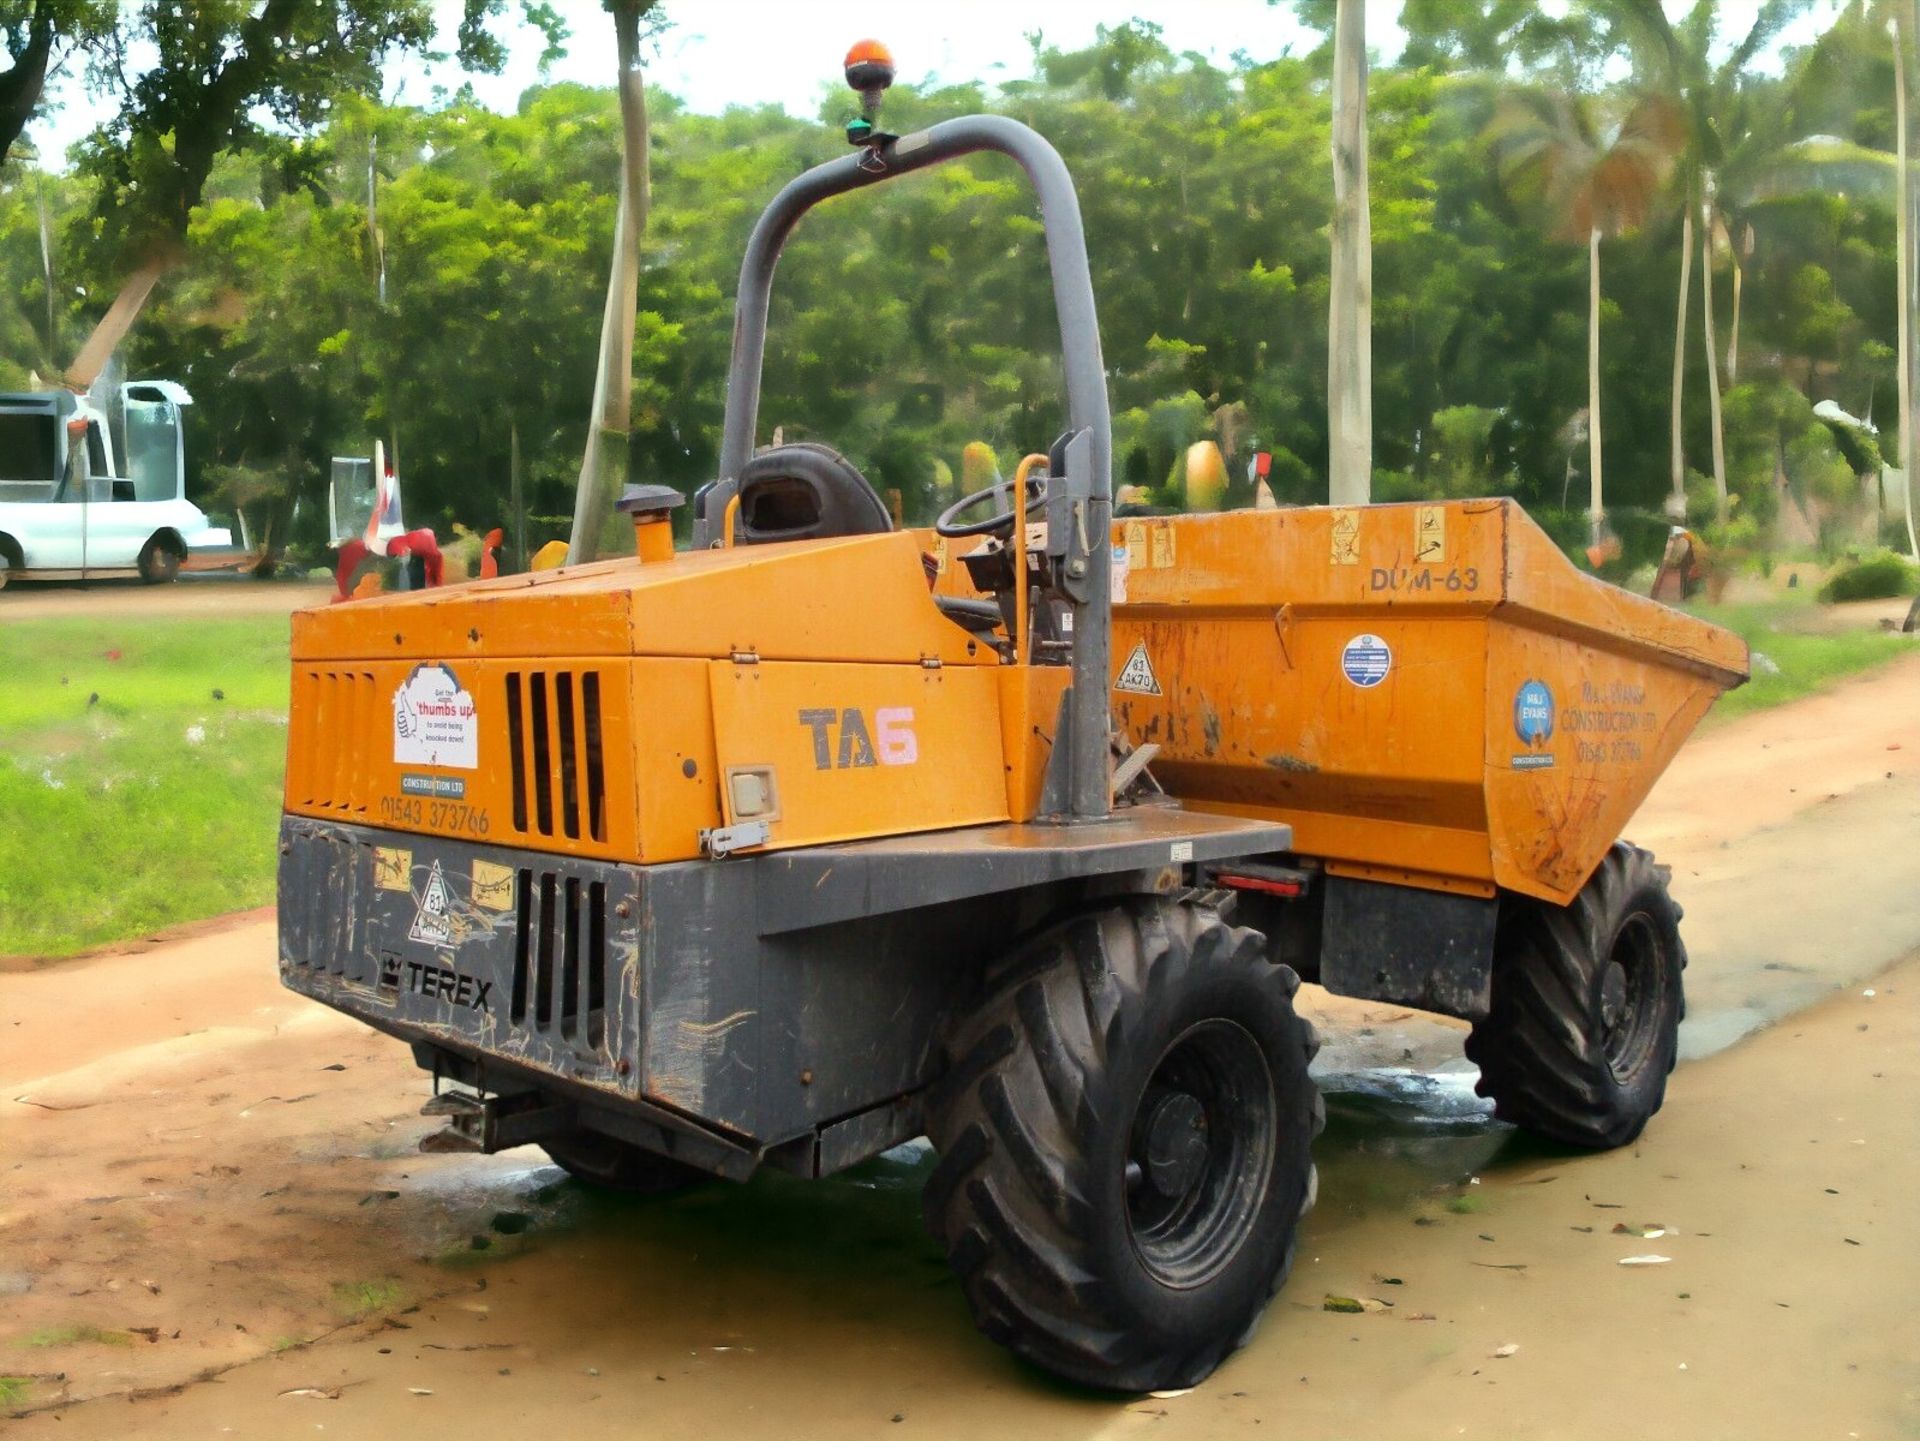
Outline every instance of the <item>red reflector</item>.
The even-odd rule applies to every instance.
[[[1304,894],[1305,887],[1303,882],[1295,880],[1266,878],[1223,873],[1212,876],[1214,883],[1230,888],[1266,893],[1288,898],[1297,898]]]

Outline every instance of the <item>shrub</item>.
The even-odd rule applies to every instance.
[[[1819,591],[1819,600],[1828,603],[1847,601],[1891,598],[1912,593],[1920,583],[1920,568],[1890,550],[1879,550],[1846,566],[1834,574]]]

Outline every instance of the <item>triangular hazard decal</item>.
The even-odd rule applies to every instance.
[[[419,901],[417,913],[409,933],[410,939],[427,945],[445,945],[451,941],[453,932],[451,898],[438,860],[432,864],[428,879]]]
[[[1158,696],[1163,693],[1153,671],[1144,642],[1139,642],[1130,653],[1114,685],[1115,690]]]

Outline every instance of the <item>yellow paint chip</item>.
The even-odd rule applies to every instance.
[[[472,903],[477,907],[503,912],[512,909],[514,901],[514,872],[512,868],[476,858],[472,865],[471,882]]]
[[[410,892],[410,878],[412,866],[412,851],[406,848],[376,847],[374,851],[374,870],[375,884],[378,889],[402,892]]]

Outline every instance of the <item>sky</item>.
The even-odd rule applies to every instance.
[[[1195,51],[1224,66],[1238,50],[1260,61],[1313,48],[1319,37],[1295,20],[1292,5],[1263,0],[908,0],[886,7],[789,0],[666,0],[672,22],[647,65],[647,81],[680,96],[697,113],[718,113],[730,104],[778,103],[799,117],[816,116],[823,86],[839,84],[841,58],[850,43],[871,33],[892,47],[902,82],[1023,79],[1031,70],[1030,32],[1039,29],[1048,45],[1071,49],[1093,41],[1096,27],[1138,17],[1160,25],[1164,41],[1177,52]],[[544,41],[518,20],[519,0],[508,0],[508,14],[494,28],[508,41],[509,61],[499,76],[467,75],[450,61],[436,65],[407,55],[388,65],[387,100],[431,105],[436,91],[470,83],[483,104],[510,112],[524,89],[545,79],[610,85],[613,79],[611,27],[598,0],[554,0],[573,32],[568,55],[542,74],[538,63]],[[52,162],[111,109],[88,95],[78,73],[66,72],[50,87],[55,109],[28,129],[31,142]],[[1399,50],[1399,0],[1368,0],[1369,44],[1377,61],[1390,61]],[[1838,0],[1818,0],[1781,38],[1780,47],[1807,43],[1831,20]],[[1723,31],[1736,35],[1749,25],[1761,0],[1722,0]],[[451,49],[461,0],[433,0],[445,49]],[[1687,8],[1685,0],[1668,0],[1666,7],[1675,18]],[[1549,9],[1565,0],[1542,0]]]

